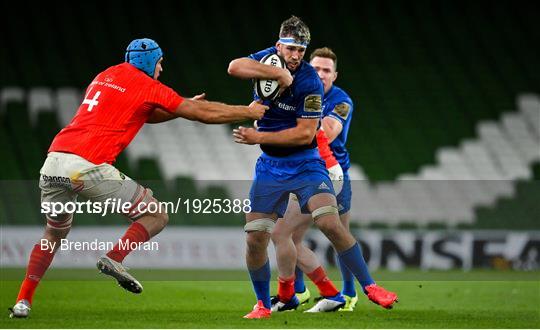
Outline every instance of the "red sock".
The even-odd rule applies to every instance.
[[[121,239],[122,245],[118,243],[113,247],[113,249],[106,254],[110,258],[121,263],[124,259],[132,250],[131,243],[143,243],[149,240],[150,236],[148,232],[143,226],[137,222],[133,222],[130,226],[124,235]]]
[[[39,282],[51,263],[55,253],[51,253],[50,247],[42,250],[40,244],[36,244],[33,249],[31,253],[29,262],[27,268],[25,279],[21,285],[19,293],[17,298],[17,302],[25,298],[31,304],[34,293],[39,283]]]
[[[321,296],[326,297],[332,297],[338,294],[339,292],[333,283],[328,277],[324,269],[320,266],[312,272],[307,274],[307,275],[313,282],[317,287]]]
[[[295,292],[294,285],[295,277],[294,275],[290,278],[286,278],[286,279],[279,277],[278,278],[278,294],[280,301],[285,303],[289,301],[294,296]]]

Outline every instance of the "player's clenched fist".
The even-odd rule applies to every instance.
[[[252,115],[251,119],[253,119],[257,120],[262,118],[266,110],[268,110],[269,107],[264,105],[257,102],[253,102],[249,105],[250,111],[250,112]]]
[[[278,85],[279,83],[281,89],[285,89],[291,85],[293,81],[293,77],[288,69],[283,69],[279,68],[280,74],[277,80],[278,80]]]

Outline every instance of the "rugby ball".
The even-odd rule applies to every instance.
[[[265,79],[255,79],[255,85],[254,87],[256,95],[263,100],[273,100],[278,96],[279,92],[279,85],[277,80]],[[284,59],[280,56],[276,54],[268,54],[261,59],[260,63],[267,65],[270,65],[282,68],[285,68],[286,66]]]

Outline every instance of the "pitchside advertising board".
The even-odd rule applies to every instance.
[[[508,268],[528,270],[540,268],[540,231],[412,231],[362,230],[354,232],[363,249],[365,257],[371,269],[384,268],[399,270],[409,267],[443,270],[451,269],[492,268]],[[241,228],[183,227],[168,227],[149,243],[137,246],[135,251],[125,261],[127,266],[145,268],[240,269],[245,267],[245,235]],[[97,258],[105,253],[124,233],[126,227],[75,227],[59,248],[58,253],[54,260],[54,267],[70,267],[87,268],[94,267]],[[43,228],[33,227],[0,227],[0,267],[25,267],[32,248],[42,235]],[[320,232],[313,230],[308,235],[306,242],[326,265],[334,263],[334,253],[328,241]],[[268,252],[275,268],[275,261],[273,247],[271,245]]]

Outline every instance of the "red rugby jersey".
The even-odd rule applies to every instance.
[[[75,116],[69,124],[57,134],[49,148],[49,152],[66,152],[78,155],[95,164],[108,163],[112,164],[120,152],[126,148],[146,121],[154,109],[158,107],[173,113],[183,100],[174,90],[151,78],[127,62],[109,68],[97,75],[87,89],[85,97]]]

